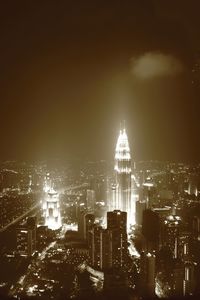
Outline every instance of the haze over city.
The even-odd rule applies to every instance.
[[[64,159],[81,157],[85,159],[111,158],[120,122],[126,118],[128,132],[136,160],[151,159],[196,162],[199,158],[199,141],[198,137],[199,125],[198,111],[199,107],[198,95],[193,84],[192,70],[200,48],[198,36],[200,28],[198,15],[199,1],[147,1],[108,1],[79,1],[75,3],[71,1],[44,1],[40,3],[36,1],[1,1],[1,53],[0,57],[1,71],[1,89],[0,93],[1,103],[1,129],[2,143],[0,152],[2,159],[31,159],[35,160],[58,157]]]

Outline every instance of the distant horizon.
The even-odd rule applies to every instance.
[[[10,159],[0,161],[0,164],[13,163],[20,163],[36,164],[43,163],[54,162],[58,161],[67,163],[76,162],[94,163],[105,162],[111,164],[113,164],[115,160],[114,158],[110,160],[109,158],[90,159],[78,158],[79,157],[75,158],[75,157],[70,159],[60,158],[53,158],[37,160],[31,159],[24,160],[20,159],[19,160],[15,159]],[[165,160],[151,159],[148,159],[144,160],[131,160],[133,164],[134,163],[138,164],[141,163],[151,163],[149,162],[156,163],[162,163],[178,164],[182,164],[191,166],[195,166],[200,165],[200,161],[198,162],[185,161]]]

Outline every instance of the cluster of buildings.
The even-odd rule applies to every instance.
[[[135,297],[154,297],[165,298],[173,296],[191,296],[200,294],[200,190],[199,186],[200,166],[191,167],[183,164],[152,162],[140,162],[135,165],[131,160],[131,155],[126,128],[120,130],[115,151],[114,164],[111,172],[107,172],[104,163],[97,165],[91,162],[80,171],[81,180],[69,188],[60,189],[61,193],[58,192],[49,173],[45,177],[39,211],[34,212],[37,217],[32,217],[30,212],[15,229],[16,241],[15,253],[21,257],[37,260],[37,257],[48,265],[53,264],[55,269],[58,263],[62,265],[62,256],[68,267],[73,269],[74,283],[76,287],[80,285],[78,271],[88,273],[88,278],[93,278],[93,283],[98,291],[103,291],[109,295],[131,292]],[[35,279],[30,274],[30,281],[33,287]],[[42,266],[40,276],[46,278],[47,274],[43,275]],[[30,192],[23,197],[33,196]],[[37,273],[35,266],[33,263],[32,269]],[[31,190],[31,177],[28,185]],[[91,282],[87,279],[88,287]],[[55,256],[60,258],[55,260]]]
[[[95,190],[87,190],[86,199],[86,206],[79,207],[78,222],[78,230],[80,238],[85,241],[89,251],[89,256],[88,263],[91,268],[103,274],[104,280],[104,290],[113,292],[117,289],[119,291],[135,286],[134,278],[132,270],[134,266],[134,261],[129,253],[130,241],[129,234],[131,234],[132,229],[135,224],[135,201],[138,196],[136,192],[137,183],[135,179],[132,175],[132,170],[130,150],[127,134],[125,128],[120,131],[116,146],[115,157],[114,175],[105,187],[106,191],[104,201],[102,201],[104,207],[103,214],[99,216],[94,206],[96,201],[95,194]]]
[[[91,267],[102,272],[104,276],[104,287],[111,286],[114,290],[123,288],[134,287],[141,296],[156,296],[160,297],[181,296],[190,296],[200,293],[198,288],[200,269],[200,240],[199,236],[200,228],[200,215],[199,211],[200,205],[198,179],[199,181],[199,170],[190,169],[182,164],[175,165],[167,163],[162,167],[136,170],[131,163],[130,151],[126,129],[120,131],[116,147],[114,174],[107,193],[105,213],[104,218],[99,219],[94,209],[95,191],[88,191],[86,199],[86,209],[82,209],[78,216],[78,226],[80,237],[86,241],[89,249],[89,263]],[[129,276],[129,271],[135,269],[137,270],[130,283]],[[116,279],[116,275],[121,279],[120,283]]]

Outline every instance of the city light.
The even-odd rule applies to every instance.
[[[33,300],[103,300],[194,299],[200,299],[200,116],[200,1],[175,0],[171,1],[144,0],[122,1],[22,1],[1,1],[0,94],[1,145],[0,150],[0,299]]]
[[[53,188],[51,188],[45,195],[45,202],[43,205],[44,215],[45,221],[45,225],[50,229],[55,230],[59,229],[62,225],[61,221],[60,208],[59,201],[59,197],[58,193],[53,190]]]

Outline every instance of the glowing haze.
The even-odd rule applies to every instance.
[[[80,1],[33,1],[22,0],[18,1],[1,1],[0,17],[1,23],[0,74],[0,95],[1,103],[0,116],[1,122],[0,131],[1,139],[0,160],[20,159],[25,160],[35,160],[56,158],[67,159],[75,158],[86,159],[112,159],[112,147],[115,142],[115,131],[121,119],[127,120],[130,143],[134,139],[134,160],[158,159],[163,160],[199,160],[200,145],[199,134],[199,125],[200,119],[198,115],[200,103],[199,98],[194,95],[191,75],[195,57],[200,47],[200,24],[199,11],[200,1],[173,1],[144,0],[120,1],[94,1],[90,0]],[[129,98],[125,95],[129,93],[128,89],[132,89]]]
[[[142,79],[150,79],[158,77],[169,76],[174,76],[182,72],[183,72],[184,68],[183,65],[180,60],[179,60],[172,55],[168,54],[153,52],[148,52],[136,58],[132,58],[131,61],[131,71],[133,75],[137,78]]]

